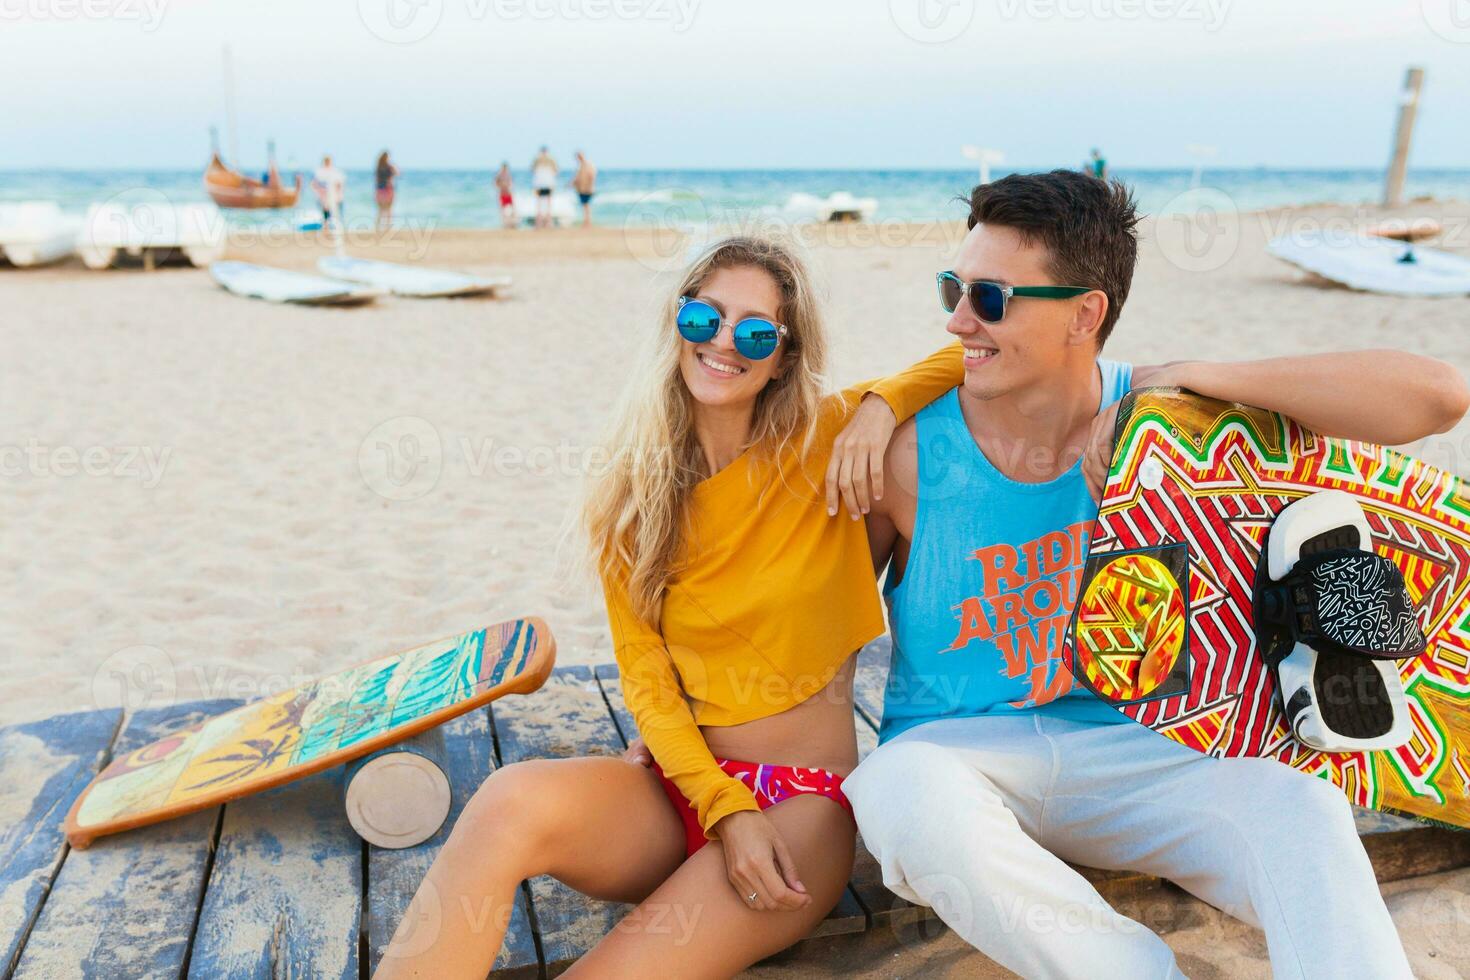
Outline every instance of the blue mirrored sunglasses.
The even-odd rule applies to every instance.
[[[771,355],[788,331],[787,327],[760,317],[746,317],[733,325],[733,342],[736,349],[742,356],[752,360],[761,360]],[[692,343],[704,343],[718,335],[723,320],[720,312],[708,302],[685,296],[680,298],[676,319],[677,328],[684,339]]]

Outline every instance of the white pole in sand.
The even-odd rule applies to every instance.
[[[1395,207],[1402,203],[1403,191],[1407,168],[1407,161],[1424,74],[1424,69],[1411,66],[1407,71],[1401,96],[1392,158],[1386,179],[1383,203],[1385,207]]]
[[[978,161],[979,171],[979,183],[983,185],[990,183],[990,165],[1004,163],[1004,153],[998,150],[967,145],[962,148],[962,154],[968,159]]]
[[[1201,185],[1204,160],[1208,158],[1214,158],[1218,153],[1217,147],[1203,144],[1188,144],[1185,151],[1196,159],[1191,182],[1191,189],[1198,189]]]

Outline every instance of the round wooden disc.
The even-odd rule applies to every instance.
[[[384,848],[396,849],[414,846],[433,836],[445,822],[450,806],[450,786],[444,771],[431,760],[412,752],[389,752],[369,761],[357,771],[346,791],[345,805],[350,825],[368,842]]]

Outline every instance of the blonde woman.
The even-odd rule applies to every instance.
[[[590,896],[639,904],[626,920],[576,965],[571,974],[595,977],[726,977],[806,936],[838,901],[852,868],[855,828],[841,781],[857,764],[852,702],[853,653],[884,629],[865,526],[859,519],[895,424],[963,380],[959,349],[953,345],[892,379],[824,395],[828,341],[805,267],[789,249],[770,241],[738,237],[712,245],[683,276],[614,430],[611,466],[590,485],[582,519],[604,587],[624,695],[655,765],[605,757],[527,762],[496,771],[471,799],[414,900],[420,915],[433,903],[440,930],[432,947],[409,958],[389,946],[378,976],[485,977],[497,955],[518,883],[548,873]],[[401,925],[394,944],[407,952],[414,928]],[[853,519],[836,515],[839,490]]]

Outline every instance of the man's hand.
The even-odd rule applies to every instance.
[[[722,843],[729,881],[747,908],[767,911],[794,910],[806,907],[812,900],[798,877],[793,860],[784,840],[770,819],[761,811],[745,810],[729,814],[716,823],[714,829]]]
[[[623,761],[641,765],[645,767],[651,767],[653,761],[650,753],[641,736],[636,738],[629,744],[622,756]]]
[[[1090,495],[1100,504],[1105,487],[1113,453],[1113,441],[1119,403],[1115,402],[1100,412],[1092,421],[1083,458],[1083,473]]]
[[[829,517],[838,513],[839,497],[854,521],[869,513],[872,502],[883,498],[883,460],[898,421],[892,410],[880,396],[870,393],[864,396],[854,416],[835,439],[826,476],[826,494]]]

